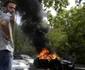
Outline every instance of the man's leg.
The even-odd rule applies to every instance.
[[[6,50],[2,51],[0,51],[0,70],[12,70],[12,64],[13,56],[12,52],[10,52]]]

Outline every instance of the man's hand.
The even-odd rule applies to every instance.
[[[11,42],[11,38],[8,37],[8,36],[4,36],[6,37],[2,37]]]
[[[14,23],[15,21],[15,11],[14,11],[10,14],[12,14],[11,18],[11,22]]]

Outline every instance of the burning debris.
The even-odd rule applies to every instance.
[[[40,68],[50,68],[52,70],[73,70],[70,68],[73,68],[73,66],[71,62],[69,61],[63,60],[56,54],[54,52],[49,44],[50,41],[49,40],[45,35],[46,35],[46,32],[47,34],[49,30],[49,26],[45,26],[45,23],[43,23],[43,12],[44,12],[40,3],[39,4],[39,0],[16,0],[17,4],[19,7],[19,11],[21,12],[22,20],[22,27],[21,27],[24,34],[30,38],[32,39],[33,45],[36,49],[38,53],[38,57],[35,59],[34,63],[35,67]],[[69,65],[72,65],[72,67],[69,67]]]
[[[42,59],[36,58],[34,62],[35,67],[39,69],[48,69],[49,68],[51,70],[74,70],[74,64],[71,62],[66,60],[56,59],[58,58],[54,59],[53,59],[49,61],[46,59]]]
[[[74,62],[68,61],[69,60],[64,60],[57,55],[58,54],[53,53],[53,54],[48,52],[50,51],[45,48],[43,48],[41,52],[39,54],[37,58],[35,59],[34,64],[36,68],[38,68],[43,69],[41,68],[45,69],[49,69],[48,68],[51,70],[74,70]]]
[[[39,53],[38,58],[41,59],[48,59],[46,60],[51,61],[52,59],[61,58],[57,55],[56,54],[56,53],[51,54],[53,53],[51,53],[50,55],[49,50],[45,49],[47,48],[42,48],[42,51]]]

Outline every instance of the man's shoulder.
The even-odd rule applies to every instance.
[[[1,11],[0,12],[0,19],[4,17],[5,15],[5,13]]]
[[[9,13],[5,13],[2,11],[0,11],[0,16],[6,16],[11,17],[12,15],[8,12]]]
[[[0,12],[0,20],[3,19],[7,19],[5,20],[10,21],[11,14],[10,16],[8,13]]]

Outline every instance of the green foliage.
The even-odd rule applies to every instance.
[[[70,27],[67,29],[71,31],[68,31],[68,41],[71,46],[70,50],[73,54],[75,53],[75,57],[77,57],[79,59],[77,60],[79,63],[85,63],[85,61],[83,61],[84,60],[85,54],[83,53],[85,51],[85,44],[84,43],[85,42],[85,30],[84,29],[85,29],[85,24],[84,23],[85,23],[85,20],[84,20],[85,16],[84,16],[85,14],[84,12],[85,12],[85,6],[80,9],[76,9],[77,10],[73,9],[74,12],[72,12],[72,10],[70,11],[71,15],[68,20],[70,20],[71,21],[71,23],[70,22],[68,22],[70,24]],[[72,13],[71,12],[72,12]],[[71,19],[71,20],[70,19]],[[80,55],[81,54],[81,55]]]
[[[63,8],[61,7],[66,7],[69,3],[68,4],[68,0],[42,0],[42,3],[44,3],[44,7],[48,8],[52,7],[56,10]]]
[[[50,22],[50,24],[52,28],[51,27],[50,31],[47,36],[49,37],[51,41],[50,42],[52,43],[50,43],[54,49],[57,49],[58,54],[61,54],[59,55],[64,57],[66,56],[62,56],[66,54],[68,58],[69,55],[75,58],[76,58],[76,63],[78,63],[85,64],[85,59],[84,61],[85,55],[84,53],[85,49],[85,29],[84,31],[85,27],[85,23],[84,25],[85,21],[85,15],[84,17],[85,13],[84,14],[85,10],[85,6],[81,7],[83,8],[76,8],[78,7],[73,8],[69,11],[67,11],[63,9],[62,10],[61,15],[60,13],[55,16],[56,17],[52,16],[49,12],[50,17],[48,19]]]
[[[23,33],[20,28],[20,26],[16,25],[15,26],[15,31],[14,38],[15,50],[15,54],[28,54],[32,56],[33,56],[33,53],[35,53],[35,49],[36,48],[32,47],[31,40],[23,34]]]
[[[57,52],[60,56],[64,55],[60,53],[63,51],[68,51],[69,47],[68,49],[68,36],[66,31],[67,23],[68,12],[66,10],[62,9],[62,13],[61,14],[57,14],[55,17],[51,16],[52,18],[53,19],[49,19],[51,27],[52,27],[50,30],[50,31],[47,36],[52,40],[50,41],[52,46]]]
[[[57,52],[64,50],[64,46],[67,41],[67,37],[66,32],[62,31],[62,29],[60,28],[51,28],[49,34],[48,32],[47,36],[50,40],[50,44],[55,51],[57,50]]]

